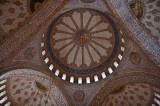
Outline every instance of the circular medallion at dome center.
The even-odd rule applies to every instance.
[[[107,17],[102,14],[101,13],[94,10],[88,9],[77,9],[65,13],[58,17],[52,24],[49,31],[48,32],[49,36],[48,37],[50,53],[52,56],[53,60],[55,60],[58,64],[69,68],[69,69],[78,70],[86,70],[90,69],[95,68],[106,62],[107,60],[111,55],[115,47],[115,32],[112,26],[110,21],[107,18]]]

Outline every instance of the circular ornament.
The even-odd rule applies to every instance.
[[[85,95],[84,91],[80,90],[79,90],[74,93],[74,97],[75,101],[80,102],[84,100]]]
[[[132,64],[138,65],[141,61],[141,58],[139,54],[135,52],[131,52],[130,55],[130,57],[129,57]]]
[[[41,44],[42,50],[42,54],[44,58],[45,63],[48,64],[50,70],[54,72],[56,76],[60,76],[63,80],[67,80],[73,83],[75,82],[79,84],[85,83],[96,82],[104,78],[113,72],[113,69],[117,68],[121,59],[122,59],[122,55],[124,51],[124,40],[118,30],[113,20],[108,15],[95,10],[83,8],[78,8],[80,9],[75,9],[62,14],[55,19],[51,24],[49,28],[46,37],[44,34],[44,40]]]
[[[26,49],[24,53],[24,57],[29,60],[33,59],[35,57],[36,53],[36,49],[34,47],[30,47]]]

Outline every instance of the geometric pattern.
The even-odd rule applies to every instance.
[[[130,35],[135,39],[137,39],[137,43],[142,44],[145,49],[143,50],[147,50],[150,55],[148,55],[152,57],[150,58],[154,58],[157,62],[157,64],[160,60],[160,56],[159,54],[160,48],[157,42],[150,34],[143,30],[145,29],[140,25],[139,24],[136,20],[136,17],[133,17],[131,14],[131,13],[128,8],[130,8],[129,6],[125,4],[125,1],[121,0],[114,0],[110,1],[108,0],[104,0],[104,4],[105,2],[106,6],[110,6],[111,9],[109,10],[113,10],[113,11],[116,15],[117,17],[120,16],[118,20],[121,20],[122,18],[123,22],[122,21],[118,22],[127,29],[125,30],[128,31],[129,35]],[[121,19],[120,18],[121,16]],[[132,36],[133,35],[135,36]]]
[[[68,103],[61,91],[57,88],[50,77],[45,74],[42,73],[31,69],[16,69],[11,71],[10,71],[0,76],[0,105],[5,106],[11,106],[9,105],[16,106],[32,106],[33,104],[36,106],[61,106],[63,105],[68,106]]]
[[[144,0],[138,1],[128,0],[128,1],[131,6],[131,8],[134,7],[134,9],[132,9],[132,10],[135,15],[137,14],[137,15],[139,18],[138,18],[140,21],[143,27],[144,26],[148,31],[149,32],[154,36],[152,37],[155,37],[160,43],[160,23],[159,25],[160,19],[160,1],[158,0]],[[139,16],[140,16],[142,17],[140,18]]]
[[[124,39],[122,36],[122,32],[118,30],[114,22],[108,14],[102,13],[96,10],[91,9],[79,8],[80,9],[75,9],[62,14],[55,19],[51,24],[46,35],[43,36],[43,41],[41,44],[42,50],[42,54],[44,58],[45,63],[49,66],[49,68],[55,75],[60,77],[64,80],[68,80],[72,83],[76,83],[80,84],[85,83],[96,82],[106,77],[113,72],[114,69],[118,67],[119,63],[123,56],[124,48]]]
[[[105,98],[101,98],[102,100],[102,102],[99,101],[98,103],[100,103],[97,105],[104,106],[159,106],[160,104],[160,90],[157,88],[151,85],[144,83],[131,83],[133,84],[129,84],[124,86],[119,87],[113,91],[107,96]],[[95,105],[95,106],[98,104],[94,104],[93,102],[92,106]]]

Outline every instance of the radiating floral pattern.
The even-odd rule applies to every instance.
[[[72,83],[79,83],[77,84],[96,82],[102,79],[105,79],[109,75],[113,73],[114,69],[118,67],[121,60],[122,60],[125,49],[124,45],[125,41],[123,37],[123,32],[116,25],[114,21],[109,14],[100,12],[101,11],[91,9],[83,8],[78,8],[66,12],[60,15],[52,21],[47,31],[47,35],[44,33],[42,37],[41,48],[42,46],[42,55],[44,58],[44,62],[48,65],[48,69],[54,73],[57,76],[64,80],[66,80]]]
[[[113,30],[110,24],[106,18],[99,13],[95,11],[91,10],[83,9],[81,11],[77,10],[74,10],[67,13],[58,19],[51,32],[51,39],[50,37],[51,46],[52,50],[56,56],[61,62],[75,69],[82,68],[80,69],[85,69],[90,68],[94,66],[96,66],[102,63],[109,57],[113,50],[114,46],[114,41],[115,39],[113,34]]]

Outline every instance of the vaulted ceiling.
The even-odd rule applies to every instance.
[[[1,0],[0,3],[0,104],[3,106],[19,106],[23,105],[28,106],[58,106],[67,105],[80,106],[84,105],[107,106],[155,106],[160,105],[160,28],[159,24],[160,18],[160,4],[159,0],[76,0],[15,0],[11,1],[7,0]]]

